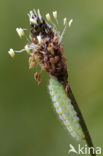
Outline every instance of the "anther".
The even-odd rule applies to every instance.
[[[24,30],[21,28],[16,28],[16,30],[18,34],[20,37],[21,39],[24,35]]]
[[[29,55],[30,53],[30,49],[29,45],[27,45],[25,46],[25,50]]]
[[[50,14],[48,12],[46,15],[46,18],[50,23],[51,19]]]
[[[65,17],[63,21],[64,25],[68,24],[67,23],[67,18]]]
[[[14,57],[15,55],[15,53],[13,49],[10,49],[8,52],[11,57]]]
[[[39,44],[42,44],[43,42],[43,41],[40,35],[38,36],[37,37]]]
[[[69,27],[71,27],[73,20],[72,18],[68,23]]]
[[[53,15],[56,20],[57,18],[57,11],[53,11]]]
[[[37,21],[36,18],[30,18],[30,22],[36,25],[37,25]]]

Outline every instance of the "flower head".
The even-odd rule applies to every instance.
[[[25,51],[30,55],[29,62],[29,67],[30,69],[34,67],[35,64],[40,65],[40,67],[42,70],[46,70],[46,71],[50,76],[54,76],[55,77],[63,84],[65,88],[68,88],[67,84],[68,80],[67,67],[65,61],[66,61],[66,57],[63,54],[64,47],[62,43],[62,40],[68,24],[67,20],[65,17],[63,23],[65,27],[64,28],[63,32],[61,34],[57,29],[57,28],[56,24],[53,23],[51,17],[49,13],[46,14],[46,20],[42,17],[39,8],[36,12],[35,8],[32,12],[31,10],[28,15],[29,17],[31,33],[29,35],[29,39],[25,34],[26,40],[27,38],[27,43],[22,50],[18,51],[15,50],[15,53],[12,48],[9,52],[9,54],[13,57],[16,53],[20,53],[24,51]],[[18,34],[20,37],[24,36],[24,30],[26,29],[18,28],[16,30]],[[53,11],[53,15],[58,25],[57,15],[57,11]],[[41,79],[40,78],[35,78],[36,82],[37,80],[39,85],[41,83]],[[72,21],[73,20],[69,21],[69,26],[71,26]],[[39,75],[40,74],[36,74],[36,77]]]

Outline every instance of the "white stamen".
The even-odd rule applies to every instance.
[[[25,47],[25,51],[29,54],[30,54],[30,48],[27,44]]]
[[[57,18],[57,11],[53,11],[53,15],[56,20]]]
[[[63,21],[64,25],[68,24],[67,23],[67,18],[65,17]]]
[[[40,19],[41,21],[42,17],[40,13],[40,10],[38,8],[37,13],[38,11],[38,16]]]
[[[37,10],[33,9],[35,15],[37,15],[36,11]]]
[[[67,26],[67,24],[66,24],[60,37],[59,42],[60,44],[62,40],[66,30]]]
[[[11,57],[14,57],[15,55],[15,53],[13,49],[10,49],[8,52]]]
[[[33,11],[30,11],[30,16],[33,17],[34,17]]]
[[[15,49],[15,53],[20,53],[25,52],[25,49],[22,49],[18,51],[16,50]]]
[[[49,13],[46,14],[46,19],[49,21],[51,21],[51,18]]]
[[[37,24],[37,22],[36,18],[30,18],[30,22],[34,24]]]
[[[73,19],[72,19],[68,22],[69,26],[70,28],[73,21]]]
[[[39,44],[42,44],[43,42],[43,41],[40,35],[38,36],[37,37]]]
[[[24,29],[20,28],[16,28],[16,30],[18,34],[20,37],[21,39],[24,35]]]

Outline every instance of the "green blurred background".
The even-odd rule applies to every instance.
[[[48,77],[44,72],[42,76],[43,82],[39,88],[33,78],[33,74],[35,69],[30,71],[28,68],[28,56],[24,54],[18,55],[13,59],[11,59],[7,52],[10,48],[21,49],[25,44],[25,40],[20,40],[15,31],[16,27],[20,27],[29,28],[29,23],[27,13],[34,8],[39,8],[44,16],[48,12],[52,12],[52,10],[58,10],[59,21],[61,21],[60,30],[63,28],[62,21],[64,17],[73,18],[74,20],[72,27],[66,33],[63,41],[65,46],[65,54],[68,59],[69,80],[71,84],[72,89],[80,107],[90,131],[95,146],[103,146],[103,68],[103,0],[51,0],[53,1],[45,0],[27,0],[29,1],[21,0],[16,1],[14,0],[1,0],[0,3],[0,40],[1,47],[0,48],[0,156],[67,156],[70,143],[77,147],[78,142],[77,142],[69,135],[67,131],[58,119],[53,107],[49,96],[47,87],[48,83]]]

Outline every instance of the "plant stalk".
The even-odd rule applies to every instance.
[[[67,95],[71,100],[71,102],[73,106],[77,113],[78,118],[79,116],[80,122],[79,120],[82,129],[85,136],[86,144],[87,142],[88,147],[93,147],[94,148],[92,140],[89,132],[83,117],[78,105],[74,96],[70,87],[67,93]],[[91,156],[96,156],[96,154],[92,152],[94,151],[90,150],[90,152]]]

